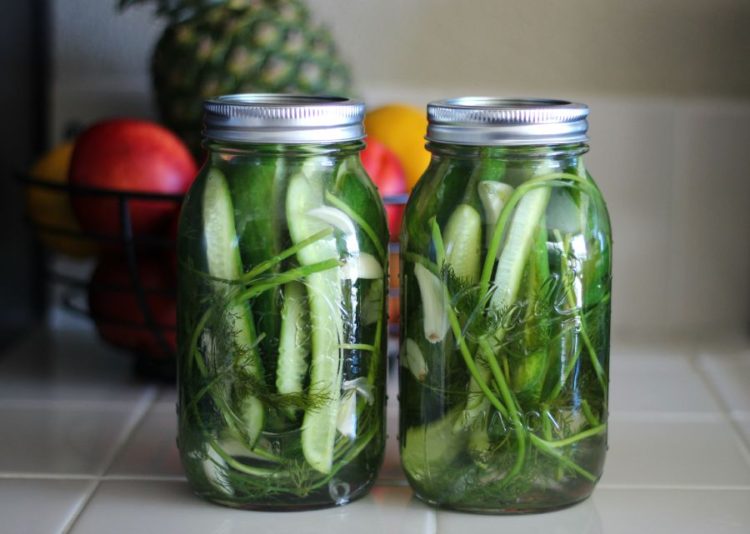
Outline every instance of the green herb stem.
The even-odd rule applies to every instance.
[[[494,229],[480,279],[480,294],[488,293],[490,279],[508,220],[520,200],[528,192],[539,187],[571,187],[575,185],[595,193],[592,185],[585,179],[573,174],[565,173],[554,173],[533,178],[518,187],[511,195],[504,207]]]
[[[582,399],[581,406],[584,416],[589,424],[593,426],[598,426],[600,423],[599,419],[594,415],[592,411],[589,403],[586,399]]]
[[[432,241],[435,248],[435,252],[436,258],[435,262],[440,269],[445,264],[445,247],[439,226],[435,217],[432,217],[429,222],[431,230]]]
[[[362,230],[369,239],[375,250],[381,262],[385,262],[387,258],[386,252],[384,247],[378,238],[371,225],[358,214],[346,203],[329,192],[325,192],[325,197],[326,201],[343,212],[353,220]]]
[[[533,434],[530,434],[531,443],[537,447],[542,452],[558,460],[562,464],[579,474],[591,482],[595,482],[597,477],[568,458],[562,453],[551,446],[545,441]]]
[[[401,252],[402,255],[405,260],[412,263],[421,265],[430,272],[437,277],[441,277],[441,271],[437,264],[422,256],[414,253],[408,252]]]
[[[575,275],[571,270],[568,264],[568,260],[570,244],[568,237],[563,238],[559,230],[555,229],[553,233],[557,241],[562,244],[561,271],[562,284],[565,288],[567,304],[571,310],[578,310],[578,306],[577,299],[572,288]],[[606,395],[607,389],[606,379],[604,376],[604,371],[598,359],[598,357],[587,333],[585,325],[585,317],[578,312],[576,316],[577,322],[577,327],[591,360],[592,366],[602,389]],[[576,351],[574,357],[570,359],[565,368],[562,376],[556,384],[549,397],[550,401],[556,399],[574,368],[580,358],[580,346]]]
[[[513,422],[514,432],[517,438],[518,450],[515,463],[507,477],[508,480],[519,473],[523,465],[525,459],[526,447],[526,431],[519,416],[520,408],[509,388],[503,374],[500,370],[491,347],[486,339],[479,339],[479,345],[485,357],[490,363],[493,374],[510,414],[511,421]]]
[[[299,250],[325,238],[333,233],[333,228],[329,227],[318,232],[288,248],[272,258],[262,262],[239,278],[239,281],[244,284],[248,284],[255,278],[298,252]]]
[[[209,444],[216,453],[230,466],[234,469],[243,473],[258,477],[278,477],[280,473],[276,470],[271,470],[253,467],[237,461],[230,455],[215,441],[210,441]]]
[[[449,323],[452,329],[461,353],[468,369],[482,391],[494,407],[505,417],[510,417],[508,410],[492,392],[486,382],[483,378],[466,344],[462,330],[459,321],[450,305],[447,309]],[[446,299],[451,298],[446,289]]]
[[[236,301],[244,301],[256,297],[266,291],[287,283],[304,279],[312,274],[323,272],[342,266],[343,262],[337,259],[334,258],[294,268],[284,272],[280,273],[272,278],[265,281],[251,286],[245,291],[236,296]]]
[[[565,447],[590,437],[601,434],[607,430],[607,424],[605,423],[591,428],[569,437],[562,439],[553,441],[547,440],[542,440],[547,447],[556,448]]]

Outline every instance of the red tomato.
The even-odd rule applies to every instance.
[[[396,154],[375,138],[369,137],[366,141],[366,147],[361,153],[361,159],[365,169],[379,190],[381,196],[388,196],[399,195],[407,193],[407,188],[404,170]],[[390,236],[393,241],[397,241],[403,215],[404,205],[386,205]]]
[[[114,119],[98,123],[81,134],[76,143],[69,173],[69,182],[74,185],[95,187],[121,191],[132,191],[177,194],[185,194],[198,171],[195,162],[184,144],[169,130],[153,122],[131,119]],[[114,236],[120,235],[121,229],[118,201],[112,198],[73,194],[72,204],[76,217],[85,231]],[[179,202],[145,200],[131,200],[129,204],[134,235],[158,235],[167,226],[179,209]]]

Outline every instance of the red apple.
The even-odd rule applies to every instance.
[[[361,159],[365,169],[379,190],[382,196],[393,196],[407,193],[407,188],[404,170],[396,154],[376,139],[369,137],[366,141],[366,147],[361,153]],[[386,209],[391,240],[397,241],[404,209],[403,204],[388,204]]]
[[[153,122],[133,119],[114,119],[98,123],[84,131],[77,140],[73,154],[68,178],[72,185],[94,187],[120,191],[131,191],[174,194],[185,194],[197,172],[196,164],[185,145],[170,131]],[[77,192],[71,201],[74,212],[84,231],[118,237],[121,233],[120,215],[117,198],[87,195]],[[171,221],[179,209],[179,202],[158,200],[130,200],[129,205],[133,231],[136,236],[159,234]]]
[[[174,293],[174,275],[165,269],[164,262],[154,258],[142,258],[138,260],[137,269],[138,278],[144,293],[146,304],[145,308],[150,315],[153,322],[150,326],[139,300],[125,258],[114,255],[104,257],[97,266],[90,281],[88,294],[89,310],[100,336],[111,344],[132,350],[141,355],[153,358],[163,358],[171,356],[176,351],[176,301]],[[162,341],[157,332],[161,333]]]

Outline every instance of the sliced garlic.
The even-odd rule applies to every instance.
[[[504,183],[493,181],[480,181],[477,187],[479,196],[485,215],[485,222],[487,226],[486,239],[487,245],[491,241],[494,228],[501,213],[503,208],[514,191],[513,187]]]
[[[400,363],[404,367],[410,371],[419,382],[423,382],[426,378],[428,370],[423,354],[417,343],[412,339],[406,339]]]
[[[423,325],[425,338],[431,343],[436,343],[442,341],[445,337],[449,328],[444,291],[441,281],[431,272],[419,263],[414,266],[415,276],[417,280],[422,299],[422,306],[424,317]]]
[[[356,282],[357,279],[383,279],[384,273],[381,263],[373,255],[366,253],[360,253],[348,257],[345,261],[341,269],[341,274],[342,278]]]

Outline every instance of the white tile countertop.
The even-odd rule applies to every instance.
[[[210,504],[192,495],[182,473],[175,445],[175,389],[136,381],[130,372],[130,362],[120,353],[103,345],[89,332],[79,331],[42,331],[0,354],[0,532],[9,533],[212,533],[269,532],[303,534],[308,532],[407,533],[580,533],[750,533],[750,343],[698,347],[683,343],[613,343],[610,448],[603,477],[591,499],[563,511],[527,516],[483,516],[435,510],[415,500],[399,469],[396,441],[396,395],[389,395],[389,438],[386,461],[377,484],[369,496],[343,507],[307,512],[278,513],[238,511]]]

